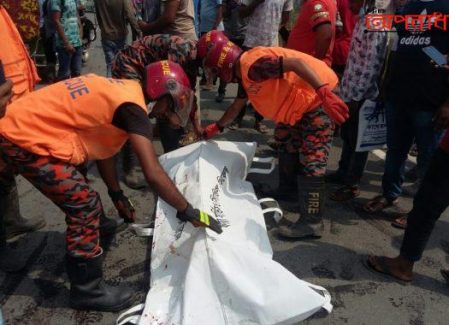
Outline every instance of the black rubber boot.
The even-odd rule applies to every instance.
[[[285,237],[298,239],[311,237],[316,238],[320,238],[324,230],[323,216],[324,204],[324,199],[325,195],[324,190],[324,181],[323,177],[315,177],[299,176],[298,179],[299,218],[296,222],[292,222],[283,218],[279,224],[279,235]]]
[[[107,218],[103,213],[100,217],[100,228],[99,226],[100,237],[106,237],[114,235],[126,229],[127,228],[127,224],[125,223],[123,219],[115,219]]]
[[[124,146],[122,150],[123,160],[123,169],[125,173],[125,184],[129,187],[133,189],[141,189],[146,187],[147,183],[144,176],[137,156],[132,148],[131,144],[128,140]]]
[[[278,201],[282,201],[295,202],[297,199],[298,191],[297,178],[297,174],[300,166],[299,157],[299,153],[290,153],[285,150],[280,148],[279,153],[279,164],[278,168],[279,182],[279,187],[275,190],[264,192],[263,195],[267,197],[271,197]]]
[[[80,310],[90,310],[110,312],[117,312],[126,308],[132,304],[133,293],[132,289],[121,286],[116,287],[108,285],[104,282],[102,268],[102,251],[96,256],[89,259],[79,258],[68,255],[66,257],[66,267],[68,276],[71,284],[70,293],[70,304],[72,308]]]
[[[12,273],[20,271],[26,267],[27,259],[22,252],[15,250],[11,249],[8,245],[6,241],[6,231],[3,218],[4,214],[5,206],[5,200],[0,199],[0,270]],[[29,254],[25,254],[29,256]]]
[[[1,205],[3,206],[3,219],[5,228],[6,238],[9,239],[13,237],[24,233],[33,232],[44,227],[46,225],[45,220],[41,217],[36,217],[28,219],[23,218],[20,212],[17,186],[14,178],[11,178],[11,183],[7,185],[3,184],[1,185],[0,194]]]

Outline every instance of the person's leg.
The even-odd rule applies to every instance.
[[[22,218],[20,214],[18,203],[17,190],[14,178],[14,171],[6,167],[0,172],[0,270],[13,273],[20,271],[25,268],[33,252],[33,248],[29,247],[11,248],[6,241],[11,234],[11,228],[7,229],[5,219],[9,219],[19,223]],[[25,229],[21,226],[21,230],[25,230],[25,232],[30,232],[38,229],[34,227]],[[38,218],[38,222],[42,221],[45,226],[45,221],[41,218]],[[29,224],[31,220],[26,220]]]
[[[401,195],[402,191],[401,187],[404,179],[404,168],[408,153],[413,141],[413,126],[412,128],[409,112],[401,110],[393,105],[387,103],[385,108],[386,110],[387,134],[387,150],[384,173],[382,181],[383,195],[387,200],[391,202],[398,198]]]
[[[389,258],[381,256],[370,256],[367,261],[368,265],[373,269],[379,272],[384,273],[400,280],[408,281],[412,281],[414,263],[420,260],[434,228],[436,222],[449,205],[449,154],[438,148],[431,162],[413,203],[412,211],[408,215],[408,223],[400,250],[400,255],[395,258]]]
[[[24,233],[33,232],[45,226],[45,220],[41,217],[24,218],[20,212],[19,199],[16,181],[13,172],[0,177],[0,199],[3,203],[0,212],[4,224],[6,237],[8,239]]]
[[[439,149],[435,153],[433,158],[428,166],[428,170],[414,199],[412,211],[408,214],[408,223],[401,248],[401,255],[411,261],[416,262],[420,259],[435,225],[435,223],[444,211],[449,205],[449,154]]]
[[[298,135],[296,135],[298,131],[297,127],[279,123],[276,129],[275,138],[279,142],[278,155],[278,188],[263,194],[265,195],[281,201],[291,201],[293,202],[297,200],[297,177],[299,166],[299,145],[297,141]]]
[[[221,103],[224,99],[225,96],[227,83],[220,79],[220,81],[218,89],[218,93],[215,99],[217,101],[215,102]]]
[[[349,162],[348,163],[348,168],[346,172],[344,181],[347,186],[357,186],[363,174],[368,157],[368,152],[357,152],[356,150],[358,134],[359,120],[359,114],[361,106],[364,102],[359,102],[349,106],[351,108],[346,140],[347,145],[351,153]]]
[[[237,117],[235,119],[228,127],[229,129],[234,130],[235,130],[242,127],[242,122],[247,110],[248,102],[242,109],[239,113]]]
[[[71,78],[73,78],[77,77],[81,75],[82,65],[82,48],[81,46],[75,48],[75,52],[72,54],[71,59],[70,72],[71,70]]]
[[[352,156],[351,136],[353,131],[351,130],[354,128],[355,118],[353,110],[349,103],[350,114],[348,119],[341,125],[340,130],[340,136],[343,142],[342,147],[342,151],[340,157],[338,170],[334,173],[329,174],[325,176],[325,181],[329,183],[342,184],[345,177],[349,168],[350,163]],[[358,127],[358,120],[357,125]]]
[[[403,193],[411,197],[415,196],[419,188],[421,182],[427,170],[434,153],[437,148],[440,141],[441,132],[435,130],[433,123],[433,112],[418,111],[420,112],[412,112],[412,124],[415,140],[417,152],[417,180],[410,185],[403,187]]]
[[[293,224],[280,225],[279,230],[280,235],[286,237],[299,239],[307,237],[321,237],[324,229],[323,217],[324,209],[324,177],[326,170],[327,162],[331,146],[333,133],[333,123],[322,107],[320,107],[310,112],[306,113],[298,124],[301,136],[300,152],[304,160],[303,174],[298,176],[299,218],[297,222]]]
[[[35,187],[61,209],[66,215],[67,228],[66,234],[67,270],[71,284],[70,301],[72,307],[79,309],[88,309],[106,311],[118,311],[131,303],[132,293],[128,288],[110,287],[102,281],[102,251],[99,241],[99,229],[100,217],[104,212],[98,193],[91,189],[84,177],[75,166],[52,158],[39,156],[28,152],[0,137],[0,147],[4,158],[12,166]]]
[[[125,45],[126,44],[125,40],[120,40],[116,41],[106,40],[102,39],[102,45],[104,53],[107,70],[107,77],[112,77],[112,62],[114,58],[118,51],[122,49]]]
[[[304,168],[303,172],[306,177],[323,177],[326,171],[327,163],[333,137],[334,124],[333,123],[322,107],[320,107],[310,112],[306,113],[301,121],[301,125],[303,126],[301,152],[304,157]]]
[[[264,117],[255,110],[254,111],[254,119],[255,117],[254,129],[263,134],[268,132],[268,130],[266,126],[262,124]]]
[[[47,66],[48,65],[56,66],[57,58],[54,47],[54,37],[53,35],[48,37],[43,38],[44,52],[46,59]]]
[[[339,164],[339,169],[335,175],[328,175],[327,178],[331,176],[337,180],[342,182],[344,186],[330,194],[330,198],[335,201],[346,201],[355,198],[360,194],[360,190],[358,184],[363,174],[368,157],[368,152],[357,152],[356,147],[358,134],[359,118],[359,110],[362,104],[358,102],[352,102],[348,105],[350,110],[350,118],[341,126],[341,136],[343,140],[343,145],[342,152]]]
[[[70,78],[70,77],[71,55],[63,48],[57,48],[59,66],[57,76],[57,81],[65,80],[66,79]]]
[[[46,60],[46,81],[51,83],[55,80],[56,74],[55,68],[56,66],[57,59],[54,47],[54,35],[49,36],[49,34],[47,37],[47,33],[44,26],[41,29],[41,38],[43,42],[43,47]]]
[[[415,112],[413,116],[414,134],[418,153],[417,157],[418,179],[423,179],[427,172],[429,166],[432,160],[432,158],[439,144],[441,136],[441,131],[436,131],[433,125],[433,118],[434,114],[431,112]]]

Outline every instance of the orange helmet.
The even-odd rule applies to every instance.
[[[147,95],[151,101],[156,101],[166,95],[170,95],[175,105],[175,112],[180,118],[182,126],[185,127],[188,121],[191,112],[194,95],[188,78],[182,67],[178,64],[167,60],[155,62],[146,66],[146,71],[145,90]]]

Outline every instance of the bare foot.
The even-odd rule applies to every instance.
[[[366,262],[366,266],[372,270],[390,277],[405,283],[411,282],[413,278],[413,267],[414,263],[407,260],[401,256],[395,258],[391,258],[380,256],[369,256]]]

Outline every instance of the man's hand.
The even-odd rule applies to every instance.
[[[435,66],[434,67],[438,69],[442,69],[449,70],[449,64],[442,65],[438,65],[437,63],[432,60],[431,59],[431,63]],[[449,61],[449,55],[446,55],[447,61],[448,63]]]
[[[182,212],[178,211],[177,214],[177,218],[185,222],[189,221],[196,227],[207,227],[219,234],[222,233],[222,228],[219,222],[206,213],[206,212],[195,209],[189,204],[186,210]]]
[[[348,107],[337,95],[333,93],[329,85],[325,84],[320,87],[316,90],[317,94],[322,102],[322,106],[331,119],[337,124],[341,124],[349,118],[349,111]]]
[[[447,129],[449,126],[449,103],[446,102],[436,113],[433,119],[433,122],[436,129],[441,130]]]
[[[141,20],[138,21],[139,28],[143,31],[144,31],[148,28],[147,27],[149,24]]]
[[[114,191],[108,190],[108,193],[116,208],[118,212],[120,217],[123,218],[126,223],[131,223],[135,222],[135,215],[136,215],[134,206],[133,205],[129,198],[124,195],[122,190],[118,191]]]
[[[64,44],[64,49],[69,53],[75,53],[76,49],[74,47],[71,43],[68,43]]]
[[[12,95],[12,82],[8,79],[6,82],[1,85],[0,86],[0,118],[1,118],[5,115],[6,111],[6,106]]]

